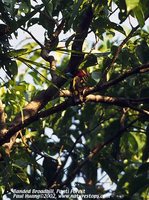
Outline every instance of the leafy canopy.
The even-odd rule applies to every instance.
[[[148,12],[149,0],[124,0],[120,1],[114,0],[71,0],[67,1],[57,0],[44,0],[40,1],[32,0],[21,1],[17,0],[10,1],[4,0],[0,2],[0,65],[1,73],[5,72],[0,81],[0,128],[1,159],[0,164],[0,192],[1,196],[13,197],[12,189],[43,189],[48,188],[61,189],[70,188],[85,189],[85,194],[97,194],[100,198],[108,196],[112,199],[148,199],[149,171],[148,157],[149,147],[149,97],[148,93],[149,87],[149,56]],[[74,95],[69,88],[75,73],[79,69],[86,69],[90,75],[85,87],[81,89],[81,98],[76,101]],[[13,36],[17,38],[19,33],[26,35],[26,39],[19,44],[19,48],[10,45]],[[41,42],[41,36],[45,38],[45,43]]]

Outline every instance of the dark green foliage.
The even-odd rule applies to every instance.
[[[0,69],[6,72],[4,76],[0,74],[0,98],[5,105],[4,109],[7,115],[6,120],[6,125],[8,129],[17,125],[16,115],[21,120],[22,130],[19,134],[16,142],[12,145],[10,157],[4,152],[4,147],[0,147],[0,152],[3,157],[0,162],[0,198],[5,194],[10,198],[14,197],[11,189],[35,189],[39,190],[50,188],[58,189],[75,188],[85,190],[85,194],[96,194],[100,197],[109,196],[109,199],[138,200],[147,200],[149,191],[148,187],[149,183],[149,167],[148,163],[149,155],[149,126],[148,122],[149,102],[149,79],[148,68],[139,71],[112,84],[112,81],[124,74],[142,65],[146,65],[149,61],[149,40],[148,27],[145,22],[148,17],[149,0],[136,1],[124,0],[101,0],[42,0],[40,4],[37,0],[15,1],[2,0],[0,4]],[[73,75],[76,69],[87,69],[90,74],[85,90],[83,90],[83,95],[88,95],[88,88],[94,92],[90,95],[98,95],[97,98],[108,96],[108,102],[95,100],[91,102],[85,99],[79,106],[74,102],[69,105],[71,98],[63,94],[61,98],[58,93],[65,89],[69,90]],[[40,52],[44,45],[39,42],[42,29],[45,40],[50,42],[55,36],[55,30],[62,21],[64,22],[60,36],[52,47],[55,52],[54,56],[57,61],[56,75],[61,78],[57,85],[51,79],[49,63],[42,58]],[[37,118],[24,127],[25,115],[24,108],[32,99],[41,104],[36,114],[49,109],[52,113],[45,117]],[[20,43],[18,48],[10,45],[11,39],[18,36],[20,29],[25,30],[31,38]],[[64,109],[52,111],[58,106],[68,101],[68,107]],[[136,18],[138,24],[136,31],[131,21],[132,17]],[[121,104],[114,103],[110,97],[123,100]],[[2,119],[2,109],[0,104],[0,127],[3,127]],[[39,37],[35,39],[32,35],[39,31]],[[106,87],[107,83],[111,83],[110,87]],[[138,104],[137,99],[143,99]],[[31,114],[34,107],[30,107]],[[44,93],[46,89],[51,92]],[[45,94],[41,102],[42,94]],[[49,54],[50,49],[46,48]],[[51,99],[47,102],[51,94]]]
[[[43,163],[43,174],[46,180],[48,187],[49,187],[54,183],[53,179],[54,181],[54,177],[58,168],[58,161],[54,159],[53,159],[50,157],[45,157]]]

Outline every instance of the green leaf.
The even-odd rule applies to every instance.
[[[14,172],[17,172],[16,175],[19,179],[22,179],[20,180],[27,184],[31,183],[30,182],[26,172],[22,167],[14,163],[12,164]]]
[[[18,71],[18,67],[16,61],[12,61],[9,69],[11,73],[13,76],[17,75]]]
[[[31,7],[30,3],[27,2],[29,1],[22,1],[20,5],[19,10],[25,13],[29,13],[31,9]]]
[[[135,7],[133,11],[140,25],[140,27],[143,27],[145,25],[145,21],[144,14],[142,10],[141,6],[136,6],[138,7]]]
[[[33,77],[34,82],[38,85],[42,84],[41,83],[41,79],[38,75],[36,71],[32,71],[28,73]]]
[[[111,58],[109,58],[108,56],[105,58],[104,58],[103,62],[102,73],[106,68],[107,67],[111,64]]]
[[[99,70],[95,70],[97,71],[92,72],[92,77],[96,82],[100,82],[99,81],[101,77],[101,72]]]
[[[35,8],[37,9],[35,9],[31,12],[27,13],[26,15],[22,17],[16,22],[17,24],[17,26],[18,28],[25,25],[25,23],[29,20],[40,11],[43,6],[44,5],[39,5],[39,6]]]
[[[146,140],[145,145],[143,149],[143,153],[142,158],[143,161],[147,161],[149,157],[149,124],[146,129]]]
[[[28,63],[36,66],[39,67],[49,69],[46,67],[42,64],[38,62],[37,62],[27,59],[20,57],[18,59],[19,61]]]
[[[97,58],[94,54],[90,54],[92,55],[89,55],[86,57],[84,63],[83,61],[79,67],[81,68],[85,68],[96,65],[97,63]]]
[[[14,78],[15,74],[16,76],[18,72],[18,67],[16,61],[11,60],[7,60],[6,62],[5,60],[5,71],[10,78]]]
[[[149,56],[148,58],[149,52],[149,47],[147,43],[147,41],[143,40],[142,42],[141,40],[140,46],[139,44],[136,48],[136,53],[138,57],[142,64],[143,63],[147,63],[149,60]]]
[[[125,35],[126,35],[126,34],[122,26],[120,26],[120,25],[113,22],[110,22],[106,25],[108,25],[108,27],[118,31],[119,32]]]
[[[40,12],[39,20],[39,24],[48,31],[48,35],[51,35],[53,32],[55,25],[55,21],[51,18],[47,17],[44,13],[44,11],[42,12]]]
[[[75,36],[75,34],[72,34],[67,40],[65,43],[66,48],[68,48],[68,47],[70,43],[71,42],[72,42]]]
[[[18,173],[17,174],[17,175],[19,178],[20,179],[25,183],[28,184],[30,184],[29,178],[28,178],[26,173],[22,172]]]
[[[138,6],[140,1],[141,0],[125,0],[126,2],[127,8],[127,12],[131,11],[132,10]]]
[[[45,4],[46,11],[50,17],[51,16],[52,16],[53,9],[53,5],[51,1],[47,0],[44,0]]]
[[[77,14],[80,7],[84,0],[77,0],[77,2],[78,3],[74,4],[73,11],[68,22],[69,24],[69,28],[71,26],[76,16],[76,12]]]
[[[131,196],[136,193],[141,191],[142,189],[146,189],[148,187],[149,183],[149,179],[146,175],[144,176],[145,175],[141,175],[137,177],[134,177],[130,183],[129,188],[129,195]]]
[[[26,91],[26,86],[24,85],[18,85],[14,86],[15,91],[19,91],[21,93]]]
[[[9,0],[5,0],[3,1],[6,6],[5,7],[7,10],[11,15],[12,16],[14,16],[15,11],[14,6],[14,5],[16,2],[16,0],[12,0],[11,3]]]
[[[2,196],[3,195],[5,190],[5,186],[3,185],[1,185],[0,188],[0,196]]]
[[[120,21],[120,23],[123,23],[127,18],[127,10],[126,1],[124,0],[120,0],[122,1],[117,1],[118,7],[120,10],[120,12],[118,14]]]
[[[134,153],[138,152],[138,148],[139,148],[137,141],[137,139],[133,134],[129,134],[128,139],[129,150]]]
[[[27,52],[27,49],[19,49],[17,50],[12,50],[7,53],[7,55],[14,58],[15,57],[19,57],[17,56],[25,55],[23,54]]]

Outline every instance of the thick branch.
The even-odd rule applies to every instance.
[[[134,104],[143,103],[149,103],[149,98],[145,98],[135,99],[131,98],[115,97],[105,96],[99,95],[95,95],[91,94],[86,96],[86,101],[90,101],[103,103],[116,104],[122,106],[128,106],[133,104],[134,106]]]
[[[73,100],[74,99],[69,99],[64,102],[60,104],[59,105],[36,114],[33,116],[29,118],[24,119],[23,123],[22,121],[18,124],[10,129],[4,137],[0,139],[0,145],[4,144],[5,143],[5,147],[6,147],[8,152],[9,152],[8,149],[10,149],[14,143],[16,138],[18,134],[18,131],[22,129],[28,125],[40,119],[51,115],[58,112],[62,111],[71,106],[74,106],[75,104]],[[91,95],[87,95],[85,100],[88,101],[92,102],[105,103],[110,105],[114,105],[124,107],[128,107],[139,112],[148,116],[149,116],[149,111],[144,110],[140,109],[133,105],[137,103],[147,103],[149,100],[149,98],[135,99],[130,99],[111,97],[98,95],[94,95],[90,94]],[[59,94],[63,95],[61,96],[71,96],[71,91],[70,93],[67,89],[66,92],[65,90]],[[5,142],[6,142],[11,138],[10,142],[6,143]]]
[[[86,96],[86,101],[95,102],[101,103],[105,103],[110,105],[114,105],[122,107],[127,107],[137,111],[140,113],[144,114],[148,116],[149,116],[149,111],[138,108],[135,106],[133,106],[137,103],[144,103],[149,101],[149,98],[137,99],[139,100],[135,99],[120,98],[105,96],[97,95],[93,95],[91,94]]]
[[[6,133],[9,133],[8,136],[4,137],[6,142],[11,137],[9,136],[14,136],[11,140],[11,146],[8,141],[7,146],[8,148],[13,146],[12,145],[15,141],[16,138],[18,134],[15,132],[19,130],[24,127],[25,127],[26,122],[28,124],[27,120],[28,121],[35,119],[36,119],[38,111],[40,111],[54,96],[58,95],[59,90],[64,84],[67,80],[66,79],[62,77],[58,77],[55,82],[55,86],[51,86],[46,90],[43,91],[32,100],[23,110],[23,122],[21,114],[18,114],[14,120],[13,119],[12,128]],[[93,16],[91,6],[89,6],[85,13],[85,14],[80,23],[77,30],[75,39],[72,46],[72,50],[73,50],[68,66],[65,72],[73,72],[76,67],[76,70],[82,61],[83,59],[82,55],[78,60],[78,56],[74,51],[78,51],[78,50],[82,52],[82,49],[83,43],[87,35],[90,24]],[[53,35],[54,39],[56,40],[57,35]],[[42,45],[38,43],[41,46],[43,51],[43,47]],[[50,48],[49,50],[45,53],[50,52]],[[13,128],[17,130],[16,131],[12,130]],[[1,141],[0,144],[1,144],[5,143]],[[60,32],[54,32],[58,34]],[[46,56],[48,56],[47,53]],[[77,60],[76,58],[77,55]]]
[[[149,111],[137,108],[136,105],[144,103],[149,103],[149,98],[141,98],[135,99],[131,98],[115,97],[108,96],[96,95],[90,94],[83,98],[84,99],[84,103],[85,102],[91,101],[90,102],[106,103],[110,105],[114,105],[122,107],[127,107],[137,111],[146,115],[149,115]],[[59,96],[64,97],[73,97],[72,93],[70,92],[72,91],[66,90],[61,90],[59,94]]]
[[[140,109],[133,105],[135,105],[141,103],[147,103],[149,102],[149,98],[134,99],[118,97],[114,97],[90,94],[85,97],[85,101],[88,102],[92,102],[105,103],[110,105],[114,105],[122,107],[128,107],[139,112],[144,114],[149,115],[149,111],[144,110]],[[41,118],[47,117],[56,112],[59,112],[66,109],[67,107],[75,105],[72,99],[68,99],[70,100],[67,100],[63,103],[59,105],[49,109],[36,114],[27,118],[23,118],[25,119],[22,121],[19,120],[17,124],[13,127],[7,132],[7,136],[2,139],[2,141],[6,141],[14,134],[18,131],[35,121]],[[63,90],[59,92],[59,96],[67,97],[71,97],[72,95],[72,93],[68,90]],[[2,143],[0,139],[0,144]],[[32,104],[29,105],[32,107]],[[4,139],[5,138],[7,139]]]
[[[0,101],[0,138],[5,134],[7,130],[6,129],[6,120],[5,122],[6,118],[6,115],[4,111],[4,106],[1,100]]]
[[[27,126],[35,121],[40,120],[38,119],[42,118],[52,115],[52,114],[60,112],[68,108],[69,107],[74,105],[74,103],[72,99],[69,99],[64,102],[56,106],[41,112],[34,115],[29,118],[24,119],[24,121],[19,121],[21,122],[11,128],[7,131],[6,135],[5,135],[1,138],[0,139],[0,145],[2,145],[6,142],[8,142],[10,138],[14,135],[20,130]]]
[[[72,52],[70,60],[68,66],[66,70],[66,72],[69,72],[73,74],[77,69],[83,60],[84,59],[84,55],[80,53],[74,53],[77,52],[82,52],[82,49],[84,41],[88,33],[89,27],[92,20],[93,14],[91,6],[88,6],[88,7],[85,13],[84,12],[84,16],[78,27],[74,41],[72,47]]]
[[[30,102],[23,110],[23,114],[24,120],[33,116],[47,104],[51,99],[53,97],[58,93],[59,88],[63,86],[63,85],[67,80],[61,77],[60,76],[57,80],[56,84],[55,82],[55,88],[54,86],[50,86],[48,89],[43,91]],[[90,5],[88,9],[86,12],[84,17],[80,23],[80,24],[78,27],[78,32],[76,33],[76,37],[74,41],[72,46],[72,50],[78,51],[78,47],[80,52],[82,52],[82,48],[85,37],[86,38],[92,17],[92,11]],[[74,53],[72,53],[67,69],[69,72],[76,67],[77,68],[82,60],[78,61],[79,60],[78,57],[76,58],[77,55]],[[15,119],[15,125],[17,125],[22,119],[21,120],[21,115],[18,115]]]
[[[29,118],[24,119],[23,123],[22,121],[18,124],[10,129],[4,137],[0,139],[0,145],[4,144],[6,142],[18,131],[22,129],[35,121],[39,120],[41,118],[47,117],[55,113],[60,112],[68,108],[68,107],[76,105],[71,97],[70,99],[69,99],[62,103],[57,106],[53,107],[41,112],[36,114],[33,116]],[[128,107],[139,112],[148,116],[149,116],[149,111],[148,111],[141,109],[140,109],[133,105],[140,103],[147,103],[149,100],[149,98],[135,99],[118,98],[114,97],[105,96],[97,95],[93,95],[91,94],[86,96],[85,101],[88,102],[105,103],[110,105],[114,105],[122,107]],[[60,93],[63,96],[70,96],[71,94],[72,93],[67,90]],[[79,105],[79,102],[78,103]]]

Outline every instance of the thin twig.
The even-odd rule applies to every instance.
[[[136,74],[140,74],[149,72],[149,63],[145,63],[147,64],[143,64],[137,67],[131,69],[122,74],[120,74],[117,78],[110,80],[107,82],[105,82],[101,84],[100,84],[95,85],[97,86],[91,87],[85,90],[84,95],[87,95],[94,92],[98,92],[103,91],[108,88],[112,86],[116,85],[124,80],[129,77]]]
[[[34,36],[31,32],[26,29],[25,29],[22,27],[19,28],[21,29],[29,34],[36,43],[42,48],[44,47]]]
[[[90,133],[94,131],[98,126],[99,128],[99,124],[98,124],[90,130],[85,131],[85,134],[84,132],[80,134],[72,146],[66,158],[65,159],[65,160],[60,167],[60,169],[59,167],[53,178],[53,183],[57,177],[58,177],[61,172],[61,171],[64,167],[68,160],[71,155],[71,154],[73,151],[77,143],[78,143],[82,136],[84,136],[88,133]]]
[[[123,47],[133,35],[135,32],[139,27],[139,25],[135,26],[137,27],[133,27],[131,31],[128,35],[122,42],[117,49],[117,52],[116,50],[115,54],[112,59],[110,64],[108,65],[103,73],[102,77],[99,83],[100,84],[105,81],[106,81],[106,76],[109,71],[113,66],[118,57],[120,52]]]

